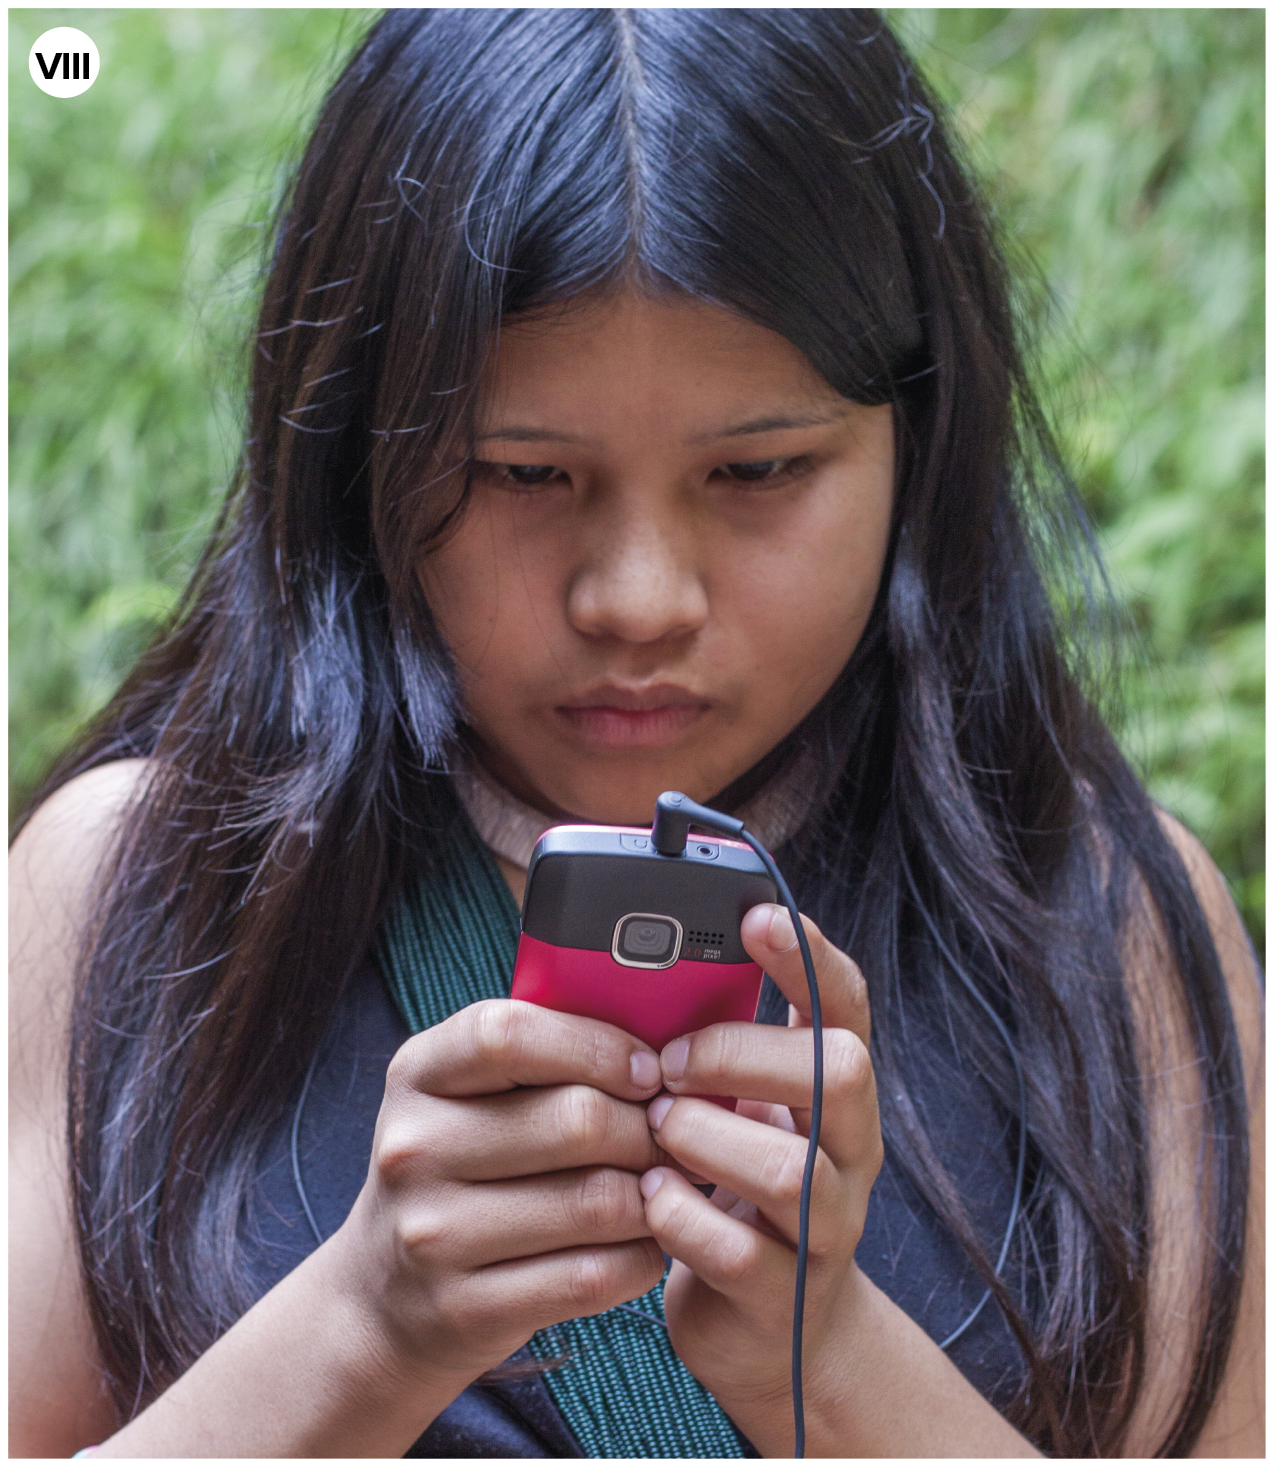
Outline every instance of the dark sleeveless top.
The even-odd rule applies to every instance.
[[[313,1072],[297,1135],[297,1160],[315,1221],[324,1238],[341,1226],[364,1182],[388,1062],[410,1033],[390,996],[376,959],[369,956],[354,973]],[[869,1207],[856,1258],[863,1271],[938,1342],[958,1327],[983,1294],[983,1285],[962,1252],[887,1153]],[[960,1071],[943,1034],[912,1032],[908,1041],[932,1049],[931,1081],[912,1099],[925,1119],[935,1148],[961,1183],[963,1195],[991,1257],[997,1256],[1011,1200],[1015,1152],[1013,1128],[975,1084],[950,1085],[949,1078]],[[415,1457],[504,1457],[584,1455],[538,1373],[475,1382],[435,1419],[407,1455]],[[318,1246],[295,1183],[291,1153],[293,1108],[272,1136],[249,1198],[242,1233],[244,1255],[260,1296],[266,1292]],[[991,1403],[1003,1408],[1021,1383],[1026,1370],[1018,1345],[993,1303],[988,1303],[974,1323],[948,1350],[952,1361]],[[786,1023],[786,1003],[767,978],[760,1019]],[[1021,1281],[1009,1276],[1010,1287],[1020,1292]]]
[[[341,1225],[364,1184],[389,1060],[411,1033],[379,963],[399,961],[383,939],[379,956],[369,953],[351,977],[305,1087],[273,1132],[248,1196],[241,1224],[242,1256],[259,1298],[315,1249]],[[960,1327],[984,1293],[981,1279],[888,1151],[870,1200],[856,1259],[865,1274],[938,1342]],[[1013,1193],[1014,1127],[953,1053],[946,1031],[910,1026],[907,1043],[930,1057],[919,1092],[910,1096],[936,1152],[952,1171],[988,1253],[997,1257]],[[425,1429],[407,1457],[579,1457],[584,1453],[525,1347],[492,1378],[475,1381]],[[1022,1352],[992,1302],[947,1350],[971,1384],[998,1408],[1010,1401],[1025,1376]],[[458,975],[472,942],[487,943],[485,930],[448,933],[442,912],[459,901],[427,884],[404,894],[392,923],[407,923],[423,942],[437,925],[441,942],[460,943]],[[766,977],[758,1021],[786,1024],[787,1002]],[[503,888],[491,859],[463,816],[460,850],[474,843],[491,882]],[[426,981],[425,993],[451,986],[451,959],[429,958],[439,975]],[[434,918],[424,916],[420,896],[434,901]],[[1007,1286],[1019,1293],[1024,1281],[1009,1273]],[[429,1023],[407,1002],[415,1027]],[[757,1455],[739,1432],[744,1455]],[[302,1187],[314,1222],[305,1215]],[[499,964],[490,983],[502,982]]]

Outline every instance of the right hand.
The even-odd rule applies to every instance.
[[[638,1176],[665,1158],[651,1134],[643,1105],[662,1087],[658,1059],[648,1047],[616,1027],[513,1000],[489,1000],[472,1005],[403,1044],[389,1067],[367,1182],[332,1244],[345,1251],[346,1267],[395,1363],[409,1375],[452,1376],[465,1383],[506,1358],[542,1326],[600,1312],[645,1293],[663,1276],[664,1258],[646,1223]]]

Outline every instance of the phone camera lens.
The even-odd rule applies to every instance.
[[[663,924],[646,921],[630,923],[625,932],[625,947],[634,956],[658,957],[664,953],[668,945],[670,934]]]
[[[636,915],[623,920],[618,940],[618,951],[622,956],[639,963],[662,964],[674,956],[679,936],[677,924],[669,919],[654,916]]]

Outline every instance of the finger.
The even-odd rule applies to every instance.
[[[600,1021],[564,1014],[522,1001],[497,999],[477,1002],[409,1040],[400,1049],[389,1066],[389,1085],[436,1095],[469,1096],[495,1093],[517,1087],[586,1083],[624,1100],[646,1100],[660,1085],[658,1063],[650,1047],[616,1027]]]
[[[704,1174],[739,1197],[753,1204],[788,1241],[795,1244],[799,1234],[800,1199],[809,1143],[803,1137],[737,1115],[699,1099],[659,1097],[649,1108],[652,1124],[657,1122],[660,1144],[670,1157]],[[841,1172],[821,1146],[816,1154],[810,1205],[810,1249],[817,1254],[833,1252],[844,1245],[847,1218],[863,1210],[879,1165]]]
[[[803,960],[791,919],[785,906],[766,903],[752,908],[743,919],[740,932],[746,950],[777,985],[807,1024],[810,1018],[809,995]],[[858,964],[831,943],[808,917],[801,916],[818,982],[824,1025],[853,1030],[866,1046],[870,1044],[870,1008],[866,984]]]
[[[813,1034],[809,1028],[786,1029],[764,1024],[721,1023],[670,1042],[660,1056],[666,1090],[674,1094],[730,1096],[785,1106],[800,1114],[809,1112],[813,1091]],[[824,1081],[821,1144],[838,1166],[854,1166],[875,1149],[879,1128],[873,1066],[865,1045],[851,1030],[841,1028],[823,1030]]]
[[[660,1249],[687,1266],[702,1281],[727,1298],[745,1298],[751,1310],[786,1310],[790,1316],[795,1259],[790,1249],[741,1220],[718,1209],[669,1168],[660,1167],[647,1172],[641,1180],[648,1224]]]
[[[565,1249],[557,1253],[493,1264],[468,1276],[461,1287],[466,1295],[466,1314],[473,1312],[476,1327],[481,1329],[484,1314],[492,1327],[506,1326],[510,1315],[529,1322],[525,1329],[527,1339],[538,1328],[601,1312],[645,1294],[659,1282],[665,1270],[665,1259],[658,1243],[649,1237],[625,1243]]]
[[[650,1235],[636,1172],[598,1167],[561,1173],[479,1184],[465,1189],[463,1225],[458,1228],[455,1189],[440,1189],[413,1209],[404,1244],[428,1262],[444,1254],[455,1267],[472,1270],[497,1262],[558,1252],[564,1249],[632,1241]]]
[[[382,1109],[373,1150],[373,1162],[383,1183],[393,1191],[427,1184],[440,1175],[453,1181],[485,1182],[595,1166],[612,1166],[639,1172],[661,1160],[642,1107],[615,1099],[586,1084],[526,1089],[468,1099],[432,1098],[429,1104]]]

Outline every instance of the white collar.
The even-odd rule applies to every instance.
[[[530,806],[499,784],[476,763],[462,754],[453,763],[451,773],[459,798],[483,841],[499,856],[526,870],[536,843],[546,830],[561,822]],[[807,816],[817,785],[817,762],[808,750],[802,750],[787,767],[734,812],[767,849],[774,851],[797,830]]]

